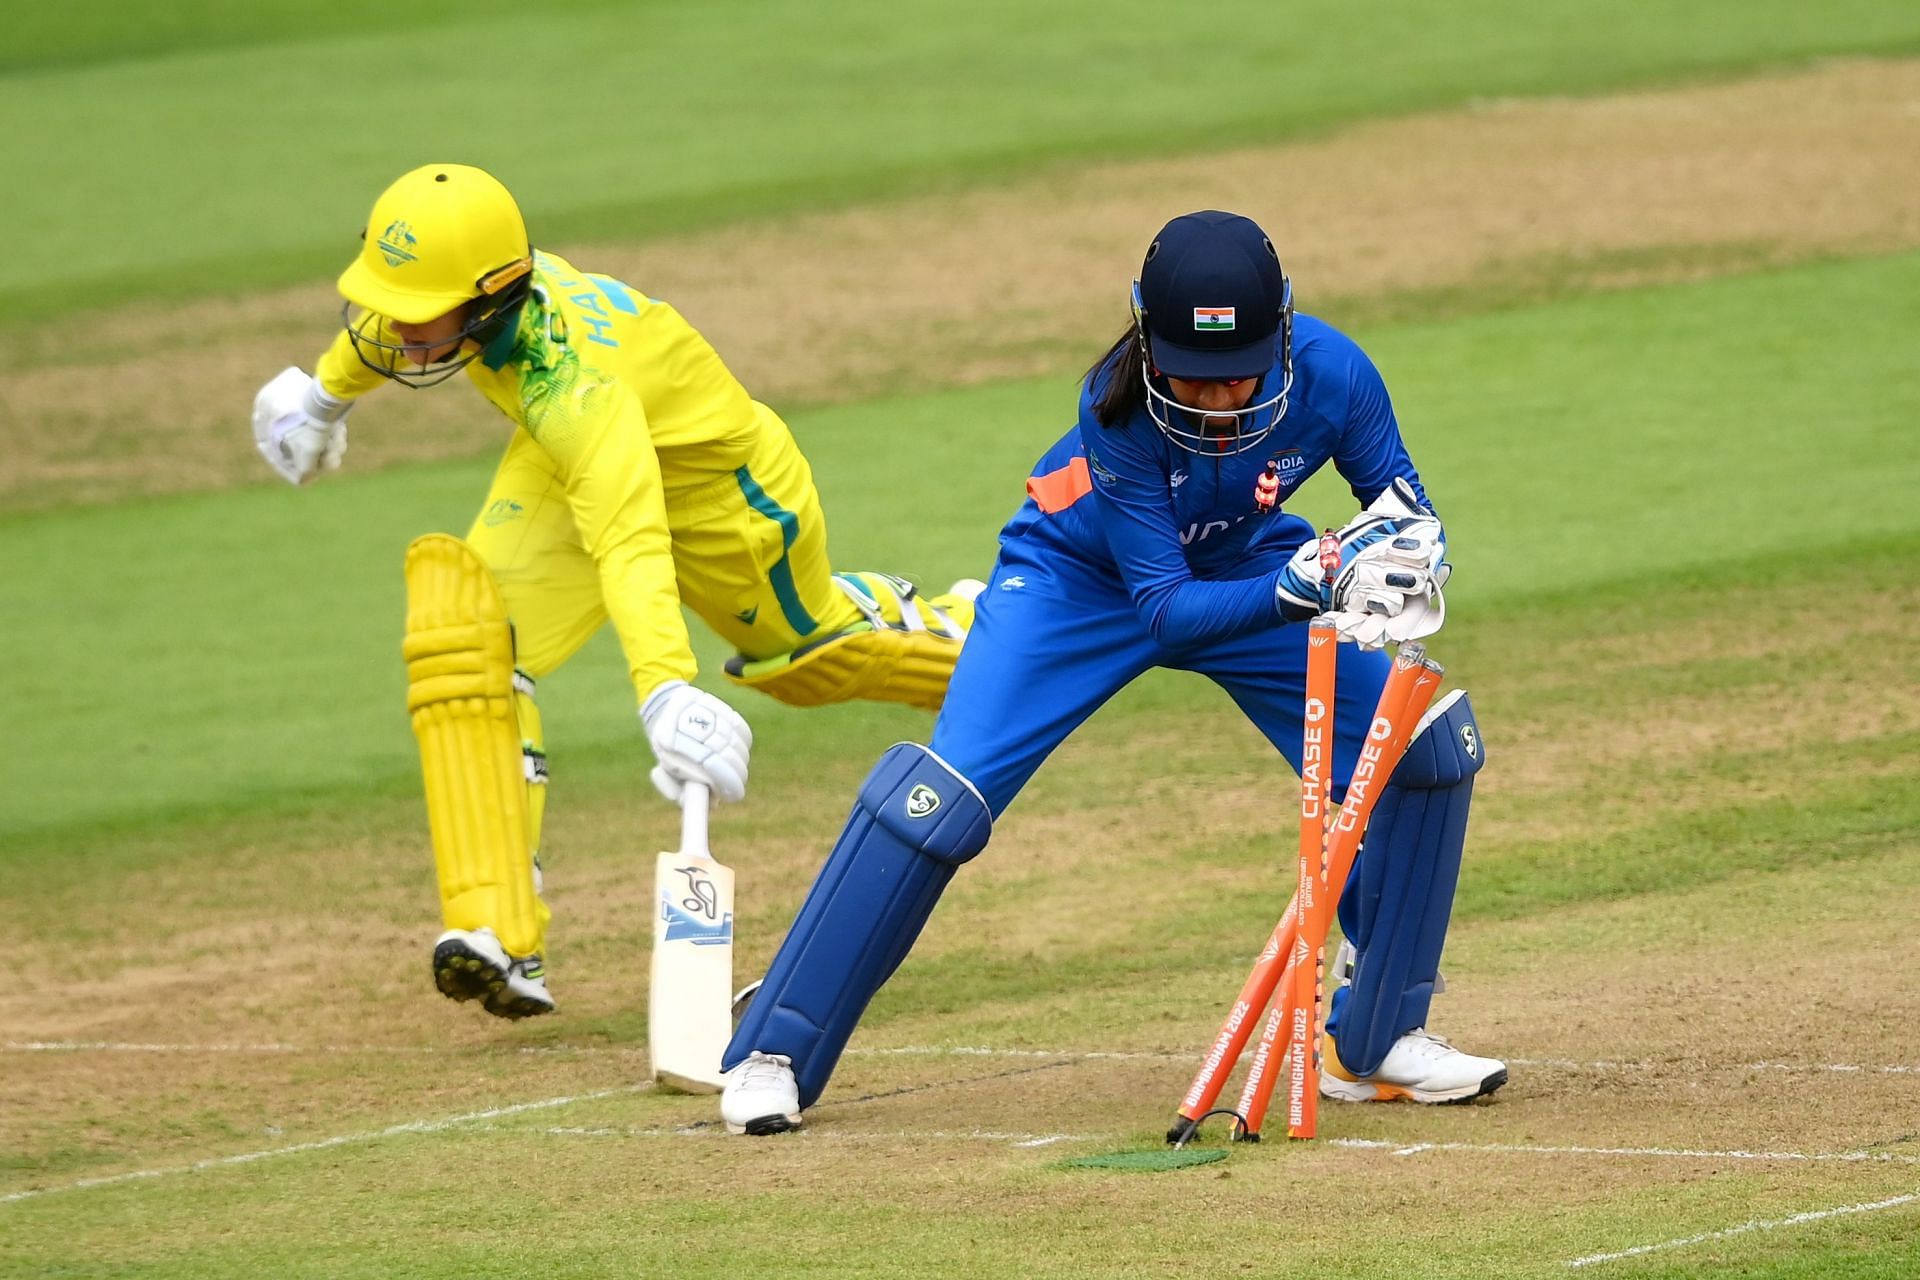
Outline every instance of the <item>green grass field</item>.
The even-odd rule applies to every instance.
[[[1199,1055],[1284,898],[1293,778],[1223,696],[1165,672],[1130,688],[1057,753],[954,886],[801,1134],[758,1143],[722,1137],[710,1102],[644,1087],[648,862],[676,828],[650,787],[621,657],[605,634],[541,689],[555,778],[546,839],[557,1016],[506,1026],[432,994],[424,961],[438,922],[398,654],[401,549],[416,532],[466,526],[492,463],[466,455],[347,470],[299,493],[274,483],[0,512],[0,660],[24,746],[0,799],[0,901],[19,963],[0,1007],[0,1275],[45,1277],[842,1276],[1909,1277],[1920,1254],[1920,1149],[1911,1106],[1920,894],[1919,457],[1920,234],[1902,253],[1813,252],[1760,272],[1755,245],[1697,248],[1697,277],[1655,287],[1570,287],[1518,298],[1497,279],[1438,308],[1387,290],[1356,314],[1451,534],[1450,623],[1431,647],[1473,699],[1488,742],[1435,1028],[1512,1062],[1513,1083],[1474,1108],[1324,1107],[1319,1142],[1232,1147],[1224,1161],[1156,1175],[1072,1168],[1074,1157],[1155,1148]],[[1588,6],[1314,7],[1279,25],[1258,5],[1214,6],[1168,32],[1088,6],[991,6],[913,16],[869,4],[469,6],[459,23],[352,5],[200,3],[136,24],[8,6],[0,110],[38,125],[0,138],[10,171],[40,173],[0,214],[26,252],[0,271],[12,379],[83,356],[30,343],[30,325],[139,298],[148,309],[327,277],[371,194],[430,145],[497,166],[562,233],[623,245],[669,229],[987,185],[1132,152],[1184,152],[1202,87],[1211,147],[1263,143],[1489,96],[1579,94],[1756,72],[1838,53],[1915,53],[1920,19],[1894,5],[1641,6],[1630,19]],[[831,512],[836,562],[942,581],[985,570],[1031,461],[1067,423],[1074,369],[1037,377],[846,402],[790,414]],[[756,731],[752,797],[715,817],[715,847],[740,876],[738,973],[765,965],[874,754],[928,724],[900,707],[797,711],[737,696]],[[1302,510],[1339,521],[1352,499],[1325,475]],[[413,401],[355,429],[408,430]]]
[[[1448,518],[1461,609],[1504,606],[1687,570],[1709,576],[1768,554],[1807,553],[1920,528],[1898,502],[1853,503],[1854,494],[1909,492],[1920,483],[1920,456],[1898,442],[1920,408],[1920,370],[1901,356],[1920,321],[1920,257],[1813,267],[1689,289],[1618,294],[1447,325],[1383,329],[1365,336],[1401,401],[1419,406],[1418,459]],[[200,813],[399,783],[414,770],[410,733],[397,715],[403,681],[393,630],[404,608],[396,564],[407,539],[420,529],[464,529],[487,468],[456,465],[353,476],[293,496],[270,488],[71,512],[0,523],[14,624],[0,638],[0,664],[32,674],[20,706],[28,723],[61,722],[65,731],[41,753],[49,782],[0,809],[0,833]],[[1017,507],[1027,466],[1061,430],[1070,392],[1055,377],[799,415],[794,428],[820,466],[840,563],[886,563],[932,583],[987,572],[999,523]],[[632,724],[618,713],[624,666],[609,643],[551,683],[555,719],[571,742],[630,748]],[[883,435],[908,443],[918,468],[943,478],[940,504],[889,482],[899,455],[864,444]],[[1847,334],[1818,369],[1781,369],[1807,330]],[[1330,475],[1309,491],[1317,511],[1334,520],[1351,500]],[[111,602],[80,637],[62,603],[78,598]],[[812,722],[767,709],[775,724]]]
[[[0,116],[27,124],[0,139],[0,165],[50,179],[17,186],[0,214],[0,236],[33,249],[0,265],[0,310],[23,319],[111,306],[138,295],[213,294],[337,272],[342,230],[360,226],[370,197],[421,144],[498,171],[551,237],[618,239],[741,216],[990,181],[1041,163],[1189,151],[1197,135],[1212,149],[1490,96],[1597,92],[1626,85],[1720,76],[1832,54],[1920,51],[1920,15],[1872,0],[1838,0],[1820,13],[1780,0],[1725,9],[1680,3],[1637,6],[1630,23],[1592,5],[1491,0],[1439,10],[1417,3],[1294,6],[1284,24],[1253,0],[1214,4],[1182,17],[1177,40],[1153,22],[1116,21],[1098,4],[975,3],[912,22],[879,0],[821,6],[784,0],[713,6],[694,1],[463,6],[460,19],[402,18],[374,4],[253,6],[201,0],[137,22],[86,20],[16,2],[0,79]]]

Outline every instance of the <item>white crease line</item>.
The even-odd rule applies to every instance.
[[[9,1052],[177,1054],[247,1054],[251,1055],[296,1054],[328,1055],[351,1053],[434,1053],[435,1049],[428,1046],[317,1046],[305,1047],[283,1043],[228,1043],[192,1044],[80,1041],[36,1041],[11,1043],[0,1047]]]
[[[1356,1150],[1383,1151],[1395,1157],[1410,1157],[1432,1151],[1501,1154],[1775,1162],[1886,1164],[1920,1165],[1920,1155],[1883,1152],[1823,1152],[1731,1150],[1444,1142],[1423,1142],[1410,1145],[1384,1140],[1353,1138],[1329,1138],[1326,1145]],[[833,1128],[803,1130],[811,1140],[962,1140],[1008,1142],[1020,1147],[1036,1147],[1064,1142],[1125,1140],[1120,1134],[1029,1134],[992,1131],[849,1130]],[[622,1137],[722,1137],[719,1127],[702,1124],[682,1126],[571,1127],[549,1126],[533,1131],[553,1136]],[[505,1132],[525,1131],[509,1126],[486,1126],[491,1130]]]
[[[1729,1063],[1721,1071],[1804,1071],[1808,1073],[1823,1073],[1827,1071],[1855,1075],[1920,1075],[1920,1068],[1910,1063]],[[1650,1063],[1646,1061],[1577,1061],[1571,1057],[1506,1057],[1508,1067],[1545,1067],[1551,1071],[1659,1071],[1673,1063]]]
[[[650,1083],[518,1104],[438,1120],[409,1122],[378,1130],[197,1161],[189,1164],[79,1180],[61,1185],[0,1194],[0,1204],[21,1201],[58,1192],[91,1189],[180,1174],[199,1172],[254,1162],[260,1160],[370,1142],[407,1134],[433,1133],[476,1122],[652,1089]]]
[[[55,1040],[0,1042],[0,1052],[31,1053],[275,1054],[322,1055],[389,1054],[406,1055],[515,1053],[525,1055],[604,1055],[643,1057],[644,1047],[562,1044],[514,1046],[325,1045],[309,1046],[275,1042],[194,1044]],[[1007,1049],[979,1046],[851,1047],[846,1057],[976,1057],[1084,1061],[1199,1061],[1199,1052],[1069,1050],[1059,1049]],[[1920,1064],[1795,1063],[1764,1061],[1724,1065],[1719,1071],[1774,1071],[1794,1073],[1920,1074]],[[1512,1057],[1505,1059],[1511,1066],[1570,1071],[1661,1071],[1681,1064],[1642,1061]],[[1702,1070],[1697,1063],[1683,1065],[1688,1073]]]
[[[1040,1059],[1143,1061],[1199,1061],[1198,1052],[1178,1053],[1151,1051],[1093,1051],[1038,1049],[1004,1049],[976,1046],[902,1046],[887,1048],[854,1048],[847,1051],[847,1056],[894,1056],[983,1057]]]
[[[333,1056],[356,1055],[453,1055],[511,1053],[526,1055],[596,1055],[645,1056],[645,1048],[614,1046],[529,1045],[523,1046],[337,1045],[301,1045],[275,1042],[194,1044],[91,1041],[32,1041],[0,1043],[0,1052],[35,1053],[115,1053],[177,1055],[208,1054]]]
[[[1506,1154],[1774,1162],[1822,1162],[1920,1165],[1920,1155],[1883,1152],[1822,1152],[1730,1150],[1444,1142],[1423,1142],[1410,1145],[1384,1140],[1353,1138],[1329,1138],[1326,1145],[1357,1150],[1384,1151],[1395,1157],[1410,1157],[1431,1151]],[[1119,1134],[1058,1134],[1040,1135],[986,1131],[849,1130],[831,1128],[804,1130],[810,1138],[845,1140],[948,1140],[1007,1141],[1016,1146],[1035,1147],[1061,1142],[1124,1140]],[[636,1127],[546,1127],[536,1131],[555,1136],[659,1137],[721,1137],[717,1125]],[[514,1131],[510,1126],[489,1126],[500,1131]]]
[[[1477,1153],[1555,1155],[1714,1160],[1920,1164],[1920,1155],[1883,1152],[1819,1152],[1680,1149],[1649,1147],[1598,1147],[1567,1145],[1559,1146],[1516,1144],[1445,1142],[1420,1143],[1410,1146],[1390,1141],[1353,1138],[1328,1139],[1329,1144],[1353,1149],[1384,1150],[1396,1156],[1409,1156],[1428,1151],[1456,1151]]]
[[[840,1141],[967,1141],[1005,1143],[1021,1148],[1036,1148],[1064,1142],[1118,1141],[1119,1135],[1038,1134],[977,1130],[959,1131],[802,1129],[797,1137],[809,1141],[835,1140]],[[728,1136],[717,1125],[691,1125],[683,1126],[570,1127],[558,1126],[541,1127],[530,1131],[546,1136],[573,1137],[659,1138],[684,1137],[720,1139]],[[488,1125],[482,1131],[510,1133],[529,1131],[511,1126]]]
[[[528,1054],[557,1054],[644,1056],[645,1048],[606,1045],[472,1046],[299,1045],[288,1043],[213,1043],[209,1044],[90,1041],[26,1041],[0,1043],[0,1052],[43,1053],[262,1054],[344,1055],[355,1054],[454,1054],[504,1052]],[[1022,1049],[1002,1049],[968,1046],[909,1046],[890,1048],[853,1047],[844,1056],[996,1057],[1029,1059],[1183,1061],[1197,1056],[1191,1053]]]
[[[409,1122],[379,1130],[198,1161],[190,1164],[79,1180],[64,1185],[0,1194],[0,1205],[65,1191],[84,1190],[244,1164],[271,1158],[376,1141],[395,1136],[436,1132],[524,1113],[651,1090],[649,1083],[529,1102],[432,1121]],[[1917,1164],[1920,1156],[1873,1152],[1841,1152],[1827,1153],[1451,1143],[1420,1143],[1409,1146],[1381,1140],[1343,1138],[1326,1140],[1328,1145],[1361,1150],[1385,1150],[1403,1158],[1432,1150],[1492,1153],[1782,1161]],[[1036,1147],[1063,1142],[1118,1140],[1115,1135],[1027,1134],[975,1130],[964,1132],[940,1131],[828,1131],[812,1137],[860,1140],[962,1140],[1008,1142],[1019,1147]],[[720,1136],[717,1128],[685,1126],[676,1128],[553,1127],[539,1131],[559,1136]],[[1728,1234],[1892,1206],[1920,1198],[1909,1196],[1886,1202],[1805,1215],[1775,1223],[1749,1224],[1724,1232],[1639,1248],[1631,1253],[1671,1247]],[[1041,1051],[1007,1051],[1022,1056],[1037,1056]],[[1631,1254],[1596,1255],[1594,1262]],[[1044,1056],[1075,1057],[1083,1055],[1052,1053]],[[1580,1259],[1568,1265],[1586,1265]]]
[[[1832,1072],[1857,1072],[1907,1074],[1920,1073],[1920,1065],[1872,1065],[1826,1064],[1813,1068],[1809,1068],[1786,1062],[1760,1062],[1747,1065],[1747,1070],[1801,1071],[1809,1069]]]
[[[1568,1260],[1565,1265],[1573,1269],[1696,1244],[1746,1233],[1795,1226],[1841,1216],[1869,1213],[1920,1201],[1920,1193],[1910,1193],[1883,1200],[1797,1214],[1777,1220],[1751,1221],[1729,1228],[1705,1232],[1692,1236],[1632,1247],[1621,1251],[1588,1255]]]

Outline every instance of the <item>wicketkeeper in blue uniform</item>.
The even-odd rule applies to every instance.
[[[999,554],[928,746],[899,743],[879,760],[728,1049],[722,1113],[730,1131],[764,1135],[793,1128],[820,1094],[867,1003],[906,955],[954,871],[986,846],[994,822],[1050,751],[1133,678],[1156,666],[1199,672],[1219,683],[1297,770],[1300,763],[1308,617],[1331,610],[1350,644],[1340,645],[1332,794],[1341,799],[1390,666],[1382,645],[1431,634],[1444,616],[1445,537],[1405,448],[1380,374],[1352,339],[1293,308],[1291,284],[1267,235],[1247,217],[1207,210],[1173,219],[1150,244],[1132,299],[1132,323],[1083,380],[1077,422],[1041,459],[1027,482],[1027,500],[1001,533]],[[1338,913],[1350,952],[1331,1006],[1320,1091],[1342,1101],[1464,1102],[1506,1082],[1504,1063],[1463,1053],[1424,1029],[1457,880],[1472,781],[1485,755],[1464,691],[1437,702],[1381,795]],[[1365,510],[1341,531],[1342,569],[1325,582],[1312,526],[1283,509],[1300,484],[1331,462]]]

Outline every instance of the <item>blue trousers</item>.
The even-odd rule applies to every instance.
[[[860,1014],[911,947],[953,871],[985,845],[990,815],[998,817],[1055,746],[1125,684],[1155,666],[1195,671],[1219,683],[1298,771],[1301,744],[1308,628],[1272,626],[1252,635],[1186,648],[1170,648],[1155,642],[1116,576],[1025,538],[1005,543],[959,659],[928,752],[902,744],[877,766],[724,1057],[729,1068],[756,1050],[790,1057],[804,1107],[820,1095]],[[1391,665],[1385,654],[1341,646],[1331,771],[1334,796],[1343,794]],[[1245,558],[1247,577],[1274,566],[1293,548],[1286,536],[1305,522],[1275,523],[1262,531],[1264,554]],[[917,823],[943,810],[966,828],[966,839],[946,840],[937,827]],[[1276,824],[1276,847],[1292,848],[1295,823]],[[1444,936],[1446,905],[1429,896],[1430,915]],[[1338,1040],[1339,1002],[1329,1026]],[[1386,1028],[1396,1037],[1415,1024]]]
[[[1221,686],[1298,773],[1301,763],[1307,631],[1301,623],[1189,649],[1167,649],[1155,643],[1125,589],[1110,575],[1022,541],[1005,547],[983,594],[931,739],[931,749],[976,786],[997,818],[1044,760],[1067,735],[1130,681],[1155,666],[1198,672]],[[1344,794],[1392,663],[1384,651],[1339,645],[1330,792],[1335,804]],[[1391,928],[1417,936],[1430,916],[1443,935],[1452,891],[1446,903],[1431,903],[1425,912],[1396,913]],[[1288,817],[1275,826],[1276,862],[1293,849],[1298,826]],[[1425,1021],[1424,998],[1391,1031],[1386,1043]],[[1338,1040],[1344,1009],[1340,992],[1333,1001],[1328,1027]],[[1356,906],[1346,894],[1339,914],[1351,934]],[[1374,869],[1374,876],[1398,877],[1406,869],[1391,862]],[[1347,884],[1353,885],[1370,864],[1364,850]],[[1291,545],[1260,560],[1284,560]],[[1353,1067],[1371,1071],[1377,1060]]]
[[[1056,745],[1124,686],[1155,666],[1198,672],[1219,684],[1297,771],[1301,765],[1307,629],[1304,625],[1278,627],[1236,639],[1184,649],[1168,649],[1155,642],[1119,580],[1026,539],[1003,547],[957,664],[929,746],[975,785],[998,817]],[[1342,645],[1339,650],[1332,781],[1336,798],[1343,793],[1391,665],[1386,653]],[[1291,551],[1290,545],[1249,564],[1246,577],[1277,567]],[[1290,839],[1291,823],[1275,837]]]

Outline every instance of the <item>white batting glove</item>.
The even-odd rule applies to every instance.
[[[277,473],[294,485],[307,484],[321,469],[338,469],[347,449],[346,417],[352,403],[335,400],[320,389],[316,380],[297,367],[289,367],[264,386],[256,396],[253,412],[253,429],[257,448]]]
[[[643,702],[640,713],[658,762],[649,777],[665,799],[678,803],[686,782],[705,784],[716,799],[737,802],[744,798],[752,733],[744,719],[724,701],[683,681],[675,680],[658,685]]]

